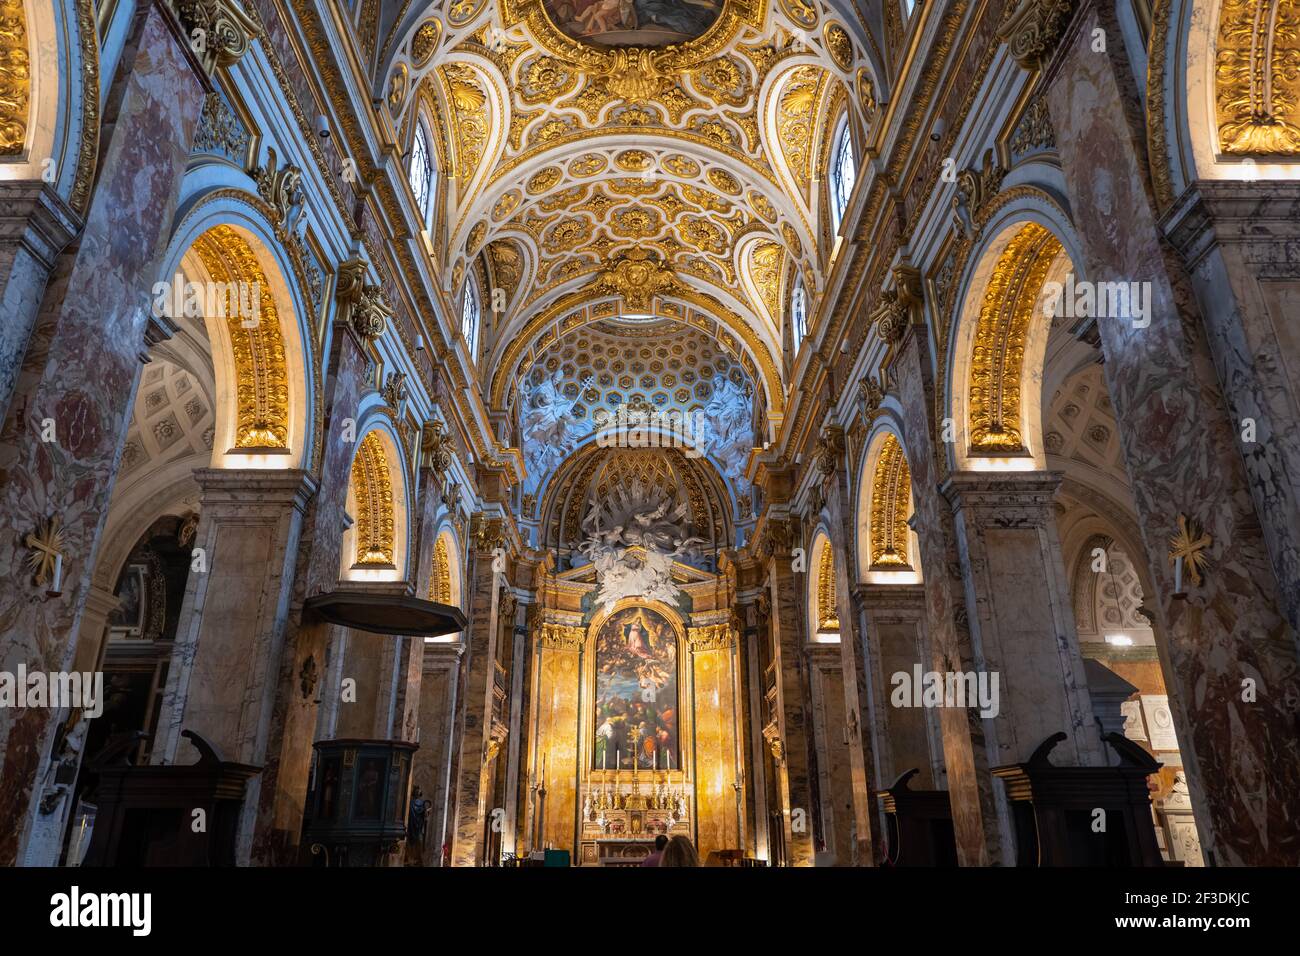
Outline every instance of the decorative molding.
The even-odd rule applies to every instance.
[[[20,156],[25,149],[29,122],[31,75],[30,55],[28,49],[27,26],[24,0],[0,0],[0,156]]]
[[[891,433],[885,436],[874,472],[871,491],[870,567],[874,570],[880,569],[889,570],[910,569],[908,515],[911,486],[910,469],[904,452],[896,437]]]

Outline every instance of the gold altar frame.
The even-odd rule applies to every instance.
[[[577,792],[581,794],[584,785],[602,785],[606,783],[627,782],[633,775],[633,771],[591,769],[594,758],[594,712],[596,681],[596,640],[601,628],[610,617],[628,608],[637,607],[656,612],[672,627],[677,643],[677,693],[679,766],[671,771],[664,770],[637,772],[636,776],[647,784],[666,779],[670,786],[675,785],[691,790],[691,804],[694,805],[693,780],[695,741],[694,737],[693,674],[689,665],[689,647],[684,623],[679,613],[666,603],[631,596],[617,601],[612,609],[599,611],[588,626],[584,647],[579,705],[579,776]]]

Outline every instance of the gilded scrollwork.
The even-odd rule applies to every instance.
[[[1058,239],[1045,227],[1028,222],[1010,239],[995,264],[984,295],[971,354],[968,386],[970,450],[973,455],[1021,454],[1025,452],[1021,429],[1021,384],[1024,354],[1031,324],[1040,308],[1041,291],[1051,265],[1063,250]]]
[[[351,468],[352,489],[356,504],[355,524],[356,532],[356,566],[393,566],[395,540],[392,481],[387,456],[382,442],[375,431],[370,431],[358,444]]]
[[[1215,92],[1219,140],[1224,153],[1248,155],[1300,154],[1300,30],[1300,3],[1295,0],[1223,0],[1219,13],[1215,67]]]
[[[870,568],[895,570],[910,568],[908,527],[907,523],[911,483],[909,467],[902,446],[894,435],[888,434],[883,440],[872,478],[871,499]]]

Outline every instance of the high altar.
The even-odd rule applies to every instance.
[[[625,598],[608,607],[592,606],[594,583],[591,567],[549,576],[532,638],[535,650],[529,690],[531,720],[526,827],[530,849],[569,849],[577,865],[633,865],[650,852],[656,834],[684,834],[693,840],[703,860],[711,851],[743,848],[743,712],[737,628],[728,609],[728,578],[678,564],[673,571],[682,590],[678,607],[636,597]]]

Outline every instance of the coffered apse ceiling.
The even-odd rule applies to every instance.
[[[479,357],[490,409],[509,410],[535,359],[586,325],[625,315],[670,317],[707,333],[745,370],[775,425],[783,411],[782,330],[784,304],[797,271],[815,302],[833,248],[826,172],[835,129],[846,110],[859,142],[876,109],[876,58],[860,20],[816,0],[507,0],[463,0],[406,13],[383,69],[384,88],[406,151],[417,116],[428,125],[438,159],[441,201],[430,230],[430,249],[456,302],[470,273],[484,290],[500,289],[495,303],[484,293],[484,312],[501,307],[486,323]]]

